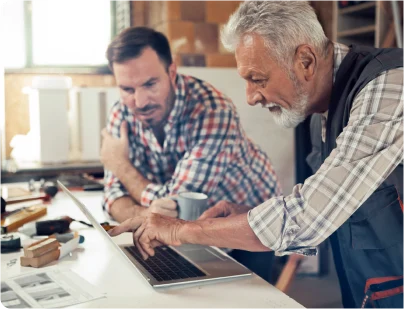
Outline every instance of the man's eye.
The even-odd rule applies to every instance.
[[[134,93],[134,89],[130,88],[123,88],[123,91],[129,93]]]
[[[148,82],[150,83],[146,83],[145,86],[147,88],[149,88],[155,85],[155,82]]]
[[[265,82],[265,80],[263,79],[252,79],[252,82],[256,84],[261,84]]]

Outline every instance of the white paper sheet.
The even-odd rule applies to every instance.
[[[25,274],[13,277],[1,282],[1,303],[8,308],[59,308],[73,305],[104,297],[104,295],[99,292],[89,283],[77,274],[69,269],[60,269],[56,267],[49,267],[45,269],[41,269]]]

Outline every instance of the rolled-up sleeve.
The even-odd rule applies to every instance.
[[[403,159],[403,68],[384,72],[364,87],[354,100],[348,124],[337,139],[337,146],[321,166],[317,173],[306,180],[303,185],[299,184],[295,186],[291,195],[273,198],[251,210],[248,215],[249,224],[262,243],[280,255],[295,253],[310,255],[317,253],[315,247],[325,240],[349,218],[369,197],[381,184]]]
[[[115,175],[110,171],[104,168],[104,196],[102,204],[103,209],[109,213],[110,207],[115,200],[121,197],[125,196],[129,196],[129,194],[123,185]],[[107,127],[107,132],[114,137],[119,138],[120,136],[120,127],[124,118],[124,114],[120,102],[118,101],[112,107],[108,121]]]
[[[115,200],[124,196],[130,196],[129,194],[120,181],[110,172],[106,170],[104,172],[104,188],[103,209],[107,211],[109,214],[110,210],[110,207]]]

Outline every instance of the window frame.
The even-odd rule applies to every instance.
[[[21,68],[5,68],[5,74],[22,74],[20,73],[28,74],[59,74],[63,73],[80,74],[112,74],[112,73],[107,64],[98,66],[84,65],[34,65],[33,62],[32,29],[32,1],[24,1],[24,41],[26,54],[25,67]],[[111,41],[120,30],[121,29],[117,29],[117,1],[110,1],[111,9]],[[129,11],[124,13],[129,15],[129,22],[130,20],[130,5],[129,7]],[[131,2],[129,1],[121,1],[124,2]]]

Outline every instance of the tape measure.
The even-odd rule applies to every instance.
[[[1,235],[1,253],[5,253],[14,252],[20,250],[22,247],[20,238],[17,233],[8,233],[10,234]]]

